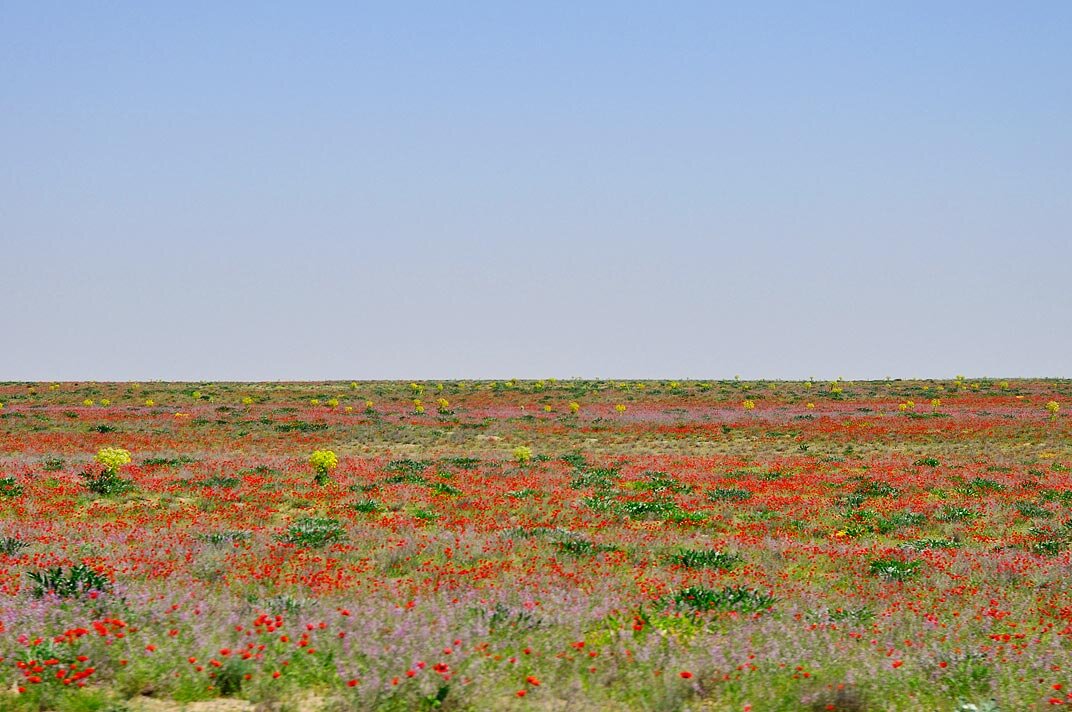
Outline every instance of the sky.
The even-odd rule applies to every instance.
[[[823,378],[1072,376],[1072,2],[625,2],[169,3],[0,0],[0,380],[260,380],[506,378]]]

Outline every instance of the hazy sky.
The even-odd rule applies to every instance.
[[[0,1],[0,379],[261,379],[511,377],[823,377],[1072,375],[1072,3],[1066,2],[679,2],[177,3]]]

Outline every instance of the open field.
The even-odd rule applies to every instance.
[[[956,380],[833,383],[644,381],[37,384],[0,384],[0,701],[2,710],[338,710],[1032,710],[1072,703],[1072,380]]]

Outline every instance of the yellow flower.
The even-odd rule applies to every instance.
[[[1057,418],[1056,417],[1060,408],[1059,402],[1052,400],[1047,403],[1045,407],[1050,413],[1053,418]]]
[[[200,391],[195,390],[192,394],[193,399],[201,399],[202,395]]]
[[[999,384],[999,388],[1002,390],[1008,390],[1009,388],[1009,382],[1007,381],[1001,381]]]
[[[346,413],[350,413],[354,410],[353,406],[346,406],[344,410]]]
[[[54,383],[49,386],[50,391],[51,390],[55,390],[59,389],[60,385],[61,384],[55,383]]]
[[[936,409],[940,407],[941,405],[941,400],[938,398],[933,398],[930,403],[932,407],[932,408]]]
[[[364,404],[367,411],[368,410],[372,410],[374,407],[374,402],[371,400],[366,400]]]
[[[755,402],[751,399],[747,399],[742,402],[742,407],[747,410],[753,410],[756,406]]]
[[[248,396],[246,396],[242,398],[242,403],[247,406],[252,405],[254,401],[252,397]]]
[[[571,401],[568,406],[571,413],[577,414],[580,409],[579,402]]]
[[[533,454],[532,449],[526,446],[518,446],[513,451],[514,459],[521,465],[527,464],[532,458]]]
[[[309,400],[311,406],[316,406],[320,405],[320,400],[316,398],[314,398]]]
[[[546,412],[550,412],[552,411],[552,407],[549,405],[545,405],[543,409]]]
[[[326,402],[327,406],[331,408],[337,408],[340,402],[337,398],[331,398]]]
[[[806,404],[806,408],[809,409],[813,409],[815,408],[815,404],[811,402],[809,402]]]
[[[423,405],[417,405],[415,408],[415,413],[417,414],[421,414],[425,413],[425,409]]]
[[[336,468],[338,464],[338,457],[332,450],[318,450],[313,452],[308,462],[319,472],[328,472]]]
[[[620,413],[624,413],[627,409],[626,405],[620,403],[615,406],[615,408],[616,412]]]
[[[101,405],[106,407],[110,405],[111,403],[110,399],[104,398],[102,398],[100,402]]]
[[[446,410],[449,406],[449,401],[444,398],[439,398],[437,401],[437,406],[439,410]]]
[[[907,400],[906,403],[907,407],[911,409],[914,409],[916,404],[913,400]]]
[[[679,388],[680,387],[680,383],[676,381],[671,381],[669,385],[670,390],[675,390]]]
[[[350,384],[350,388],[351,390],[355,390],[358,388],[358,384],[355,382],[351,382]]]
[[[119,448],[107,447],[99,449],[95,457],[96,461],[103,465],[108,472],[116,473],[121,466],[128,464],[133,460],[129,451]]]
[[[330,450],[317,450],[312,453],[309,461],[315,471],[314,482],[318,485],[323,485],[327,483],[331,471],[337,467],[338,463],[338,459],[335,453]]]
[[[94,401],[91,399],[86,398],[88,399],[83,400],[82,405],[86,407],[90,407],[94,405]]]
[[[146,407],[152,407],[156,404],[155,403],[152,399],[146,399],[145,404]]]
[[[908,407],[907,403],[900,403],[898,407],[900,411],[905,412],[908,408]]]
[[[415,395],[422,395],[424,390],[424,386],[420,384],[414,382],[409,384],[411,389]]]

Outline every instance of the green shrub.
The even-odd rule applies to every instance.
[[[738,488],[717,488],[707,493],[708,499],[712,501],[745,501],[751,499],[753,495],[749,490]]]
[[[956,506],[948,505],[943,507],[935,517],[935,519],[941,522],[948,522],[968,520],[978,517],[978,514],[973,510],[967,508]]]
[[[356,512],[363,513],[374,513],[385,510],[385,508],[381,503],[376,500],[370,498],[365,500],[352,503],[349,507]]]
[[[905,527],[914,527],[919,526],[925,523],[927,518],[925,514],[914,512],[896,512],[885,518],[880,519],[877,524],[878,531],[884,535]]]
[[[773,597],[742,586],[728,586],[720,590],[710,589],[699,585],[683,588],[670,595],[671,601],[679,608],[685,607],[698,611],[733,611],[741,613],[750,613],[770,608],[776,602]]]
[[[716,550],[681,549],[670,556],[672,563],[688,568],[708,568],[728,570],[737,565],[742,560],[738,555]]]
[[[345,531],[339,521],[331,518],[311,517],[305,517],[292,523],[284,534],[280,536],[280,540],[289,543],[304,547],[320,547],[345,538]]]
[[[62,567],[58,567],[27,573],[28,578],[35,583],[32,592],[34,596],[40,598],[48,593],[52,593],[62,598],[71,598],[81,596],[90,592],[107,592],[111,586],[107,578],[84,564],[78,564],[65,571]]]
[[[16,537],[9,537],[5,536],[0,538],[0,554],[8,556],[15,556],[23,549],[29,546],[29,544]]]
[[[1050,510],[1034,502],[1019,502],[1014,506],[1020,515],[1029,518],[1051,518],[1055,515]]]
[[[920,562],[916,561],[909,561],[888,557],[872,560],[869,564],[869,571],[873,575],[897,581],[905,581],[917,575],[920,567]]]
[[[91,492],[103,496],[118,496],[128,493],[136,488],[132,481],[122,478],[114,470],[106,470],[98,475],[91,472],[82,472],[81,475],[85,481],[87,487]]]
[[[23,486],[12,476],[0,478],[0,498],[7,499],[11,499],[16,498],[22,495],[24,490]]]

